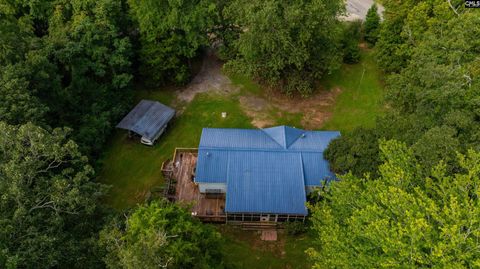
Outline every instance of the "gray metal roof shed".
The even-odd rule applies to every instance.
[[[150,140],[154,140],[158,133],[163,130],[168,123],[175,115],[175,110],[156,101],[146,100],[141,100],[135,107],[135,108],[128,113],[116,127],[119,128],[129,130],[138,134]]]

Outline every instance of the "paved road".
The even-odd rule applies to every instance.
[[[352,21],[350,20],[364,19],[368,10],[372,5],[375,2],[372,0],[346,0],[347,4],[346,2],[347,15],[344,20]],[[383,6],[377,4],[379,13],[382,14],[384,10]]]

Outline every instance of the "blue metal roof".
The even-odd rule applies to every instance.
[[[229,152],[230,158],[228,169],[229,179],[228,177],[225,211],[228,212],[294,214],[307,215],[306,202],[305,187],[303,183],[303,176],[302,169],[291,169],[292,166],[297,167],[302,167],[300,155],[286,152],[279,152],[273,155],[268,152],[236,151]]]
[[[203,128],[199,148],[204,148],[236,149],[279,149],[282,147],[260,129],[225,129]]]
[[[294,128],[286,126],[277,126],[279,127],[275,127],[263,129],[264,132],[279,144],[282,148],[286,149],[294,142],[300,137],[305,134],[304,130]]]
[[[328,162],[323,158],[323,153],[301,152],[303,169],[304,170],[305,186],[320,186],[323,182],[325,180],[329,181],[335,179],[335,175],[332,171],[331,173]]]
[[[328,163],[323,157],[323,152],[331,140],[341,135],[337,131],[307,131],[285,126],[263,129],[221,129],[203,128],[199,149],[195,181],[203,183],[227,183],[226,212],[252,212],[302,214],[306,214],[305,203],[305,186],[320,186],[323,180],[334,179],[334,174],[330,171]]]
[[[196,170],[196,182],[221,183],[226,183],[227,175],[228,171],[227,169],[229,161],[229,151],[222,150],[218,150],[206,149],[199,148],[198,155]]]
[[[116,127],[129,130],[149,139],[152,140],[165,125],[172,119],[175,114],[175,110],[158,102],[154,101],[146,100],[141,100],[133,110],[128,113]]]

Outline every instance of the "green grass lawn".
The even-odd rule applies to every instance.
[[[106,202],[116,208],[126,208],[143,201],[152,187],[161,185],[163,181],[160,169],[163,161],[171,158],[176,147],[197,147],[203,127],[224,127],[251,128],[250,119],[244,115],[237,101],[226,96],[207,94],[200,94],[188,105],[183,113],[173,121],[167,130],[153,147],[146,146],[139,143],[139,138],[129,139],[126,131],[118,130],[108,146],[102,160],[103,168],[99,176],[101,182],[111,185],[112,187]],[[140,99],[147,98],[169,104],[173,101],[172,93],[157,91],[155,92],[139,92]],[[221,112],[227,112],[227,116],[224,120],[221,116]]]
[[[349,132],[358,127],[370,127],[374,126],[376,117],[383,112],[383,87],[381,79],[382,75],[375,62],[372,49],[361,49],[361,62],[356,64],[343,64],[339,70],[325,76],[319,83],[319,89],[312,95],[321,94],[339,88],[340,92],[336,97],[334,103],[330,106],[321,108],[319,112],[327,112],[332,115],[319,128],[325,130],[340,130],[342,133]],[[288,125],[292,126],[303,127],[302,120],[304,115],[301,113],[293,113],[280,103],[278,107],[269,107],[263,116],[269,119],[273,125]],[[259,85],[246,77],[241,75],[228,75],[233,83],[241,87],[240,95],[246,95],[256,96],[268,100],[270,93]],[[296,99],[292,99],[290,102],[300,101],[297,96]],[[297,106],[302,106],[302,102],[298,102]]]
[[[312,233],[296,236],[287,236],[283,230],[278,233],[278,240],[273,242],[261,241],[259,232],[251,231],[244,231],[238,228],[227,225],[218,225],[217,227],[223,236],[225,241],[222,247],[227,263],[235,268],[267,269],[282,268],[312,268],[304,251],[313,245],[311,243]]]
[[[129,139],[126,131],[118,130],[112,138],[101,160],[102,169],[99,174],[99,180],[112,186],[105,203],[119,209],[126,209],[144,201],[153,187],[164,184],[160,169],[163,161],[171,158],[176,147],[197,147],[203,127],[244,128],[252,128],[251,120],[242,109],[238,100],[240,96],[248,94],[262,97],[263,89],[252,81],[240,76],[230,76],[234,84],[242,86],[242,90],[238,93],[230,96],[206,93],[200,94],[189,104],[175,104],[175,93],[173,89],[150,90],[137,89],[136,96],[137,100],[144,99],[157,100],[182,110],[181,114],[174,120],[167,131],[152,148],[139,143],[139,138]],[[359,126],[374,126],[375,116],[382,112],[383,91],[379,72],[376,68],[371,51],[363,51],[362,56],[362,63],[354,65],[343,65],[341,69],[320,81],[324,89],[340,88],[341,92],[337,97],[336,101],[330,108],[333,115],[324,125],[322,129],[339,130],[345,133]],[[310,246],[310,234],[298,237],[292,237],[281,234],[278,242],[264,242],[259,240],[259,235],[248,231],[244,231],[223,225],[216,227],[222,232],[226,241],[222,247],[228,262],[240,268],[310,268],[304,251]],[[268,111],[276,124],[299,126],[302,119],[302,113],[294,113],[274,108]],[[221,112],[227,112],[228,116],[224,120],[221,116]]]
[[[348,132],[358,127],[370,127],[374,126],[376,116],[382,113],[383,107],[383,86],[381,80],[381,74],[377,66],[373,57],[373,53],[370,49],[369,51],[362,51],[362,59],[360,63],[352,65],[343,65],[341,69],[325,77],[321,82],[322,86],[329,90],[338,87],[341,89],[341,93],[337,96],[336,101],[331,109],[332,115],[330,119],[326,121],[322,129],[329,130],[339,130],[342,132]]]

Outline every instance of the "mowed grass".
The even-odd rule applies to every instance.
[[[227,225],[218,225],[217,227],[223,236],[225,240],[222,248],[227,264],[235,268],[267,269],[288,268],[311,268],[312,264],[309,261],[305,252],[308,248],[312,246],[312,240],[313,234],[310,232],[297,236],[289,236],[283,231],[278,231],[278,240],[271,242],[260,240],[260,232],[252,231],[245,231],[238,228]]]
[[[170,89],[152,90],[137,90],[136,96],[137,100],[144,99],[156,100],[184,111],[172,122],[166,133],[162,135],[155,146],[151,147],[140,145],[139,138],[129,139],[126,131],[118,130],[112,138],[101,160],[102,168],[99,174],[99,181],[112,186],[106,201],[110,206],[120,209],[130,208],[144,201],[153,187],[163,185],[163,178],[160,170],[162,162],[171,158],[176,147],[197,147],[203,127],[231,128],[252,128],[251,119],[243,111],[237,98],[246,94],[262,96],[264,90],[257,84],[241,76],[230,76],[233,83],[242,86],[240,93],[229,96],[205,93],[198,95],[190,104],[175,104],[175,91]],[[381,75],[375,64],[371,51],[363,51],[361,63],[353,65],[343,65],[341,69],[325,77],[321,82],[322,88],[329,90],[340,88],[341,92],[332,106],[327,108],[333,113],[331,117],[321,129],[336,130],[348,132],[359,126],[369,127],[375,125],[375,117],[382,112],[383,89],[380,79]],[[222,248],[227,263],[238,268],[311,268],[305,250],[312,245],[313,234],[309,233],[295,238],[281,233],[277,242],[262,242],[259,234],[224,225],[217,226],[225,239]],[[303,115],[278,109],[271,109],[268,114],[275,119],[275,123],[301,127],[300,123]],[[221,112],[227,112],[228,116],[224,120],[221,116]]]
[[[342,68],[331,74],[324,77],[321,83],[324,88],[329,89],[340,88],[341,92],[336,98],[334,105],[330,109],[332,115],[321,128],[325,130],[338,130],[342,132],[349,132],[358,127],[373,127],[377,116],[381,114],[383,110],[383,102],[384,92],[381,77],[381,73],[376,64],[374,59],[372,50],[362,50],[360,63],[352,65],[343,64]]]
[[[370,49],[361,49],[361,61],[356,64],[343,64],[341,68],[323,77],[318,83],[319,89],[313,95],[325,93],[324,91],[333,91],[340,88],[340,93],[336,96],[332,105],[321,108],[319,112],[326,112],[331,115],[322,125],[317,127],[317,129],[328,130],[340,130],[342,133],[349,132],[358,127],[373,127],[377,116],[383,113],[383,102],[384,92],[381,72],[378,68],[373,55],[375,53]],[[293,113],[283,108],[280,103],[280,107],[274,107],[269,109],[266,116],[275,125],[287,125],[305,128],[302,124],[304,115],[301,113]],[[253,95],[268,100],[269,92],[260,85],[245,76],[236,74],[229,74],[231,81],[242,88],[240,95]]]
[[[118,130],[107,147],[102,160],[102,169],[99,175],[99,181],[112,186],[106,201],[112,207],[120,209],[131,207],[138,203],[143,202],[153,187],[160,186],[164,182],[161,173],[161,163],[171,158],[176,147],[198,147],[201,132],[203,127],[230,128],[251,128],[250,120],[242,111],[237,101],[222,95],[200,94],[188,105],[183,113],[175,119],[153,147],[146,146],[139,143],[139,138],[128,138],[126,131]],[[173,102],[173,92],[151,91],[152,92],[138,91],[139,99],[145,99],[156,100],[166,104]],[[227,118],[221,118],[221,112],[227,112]]]

